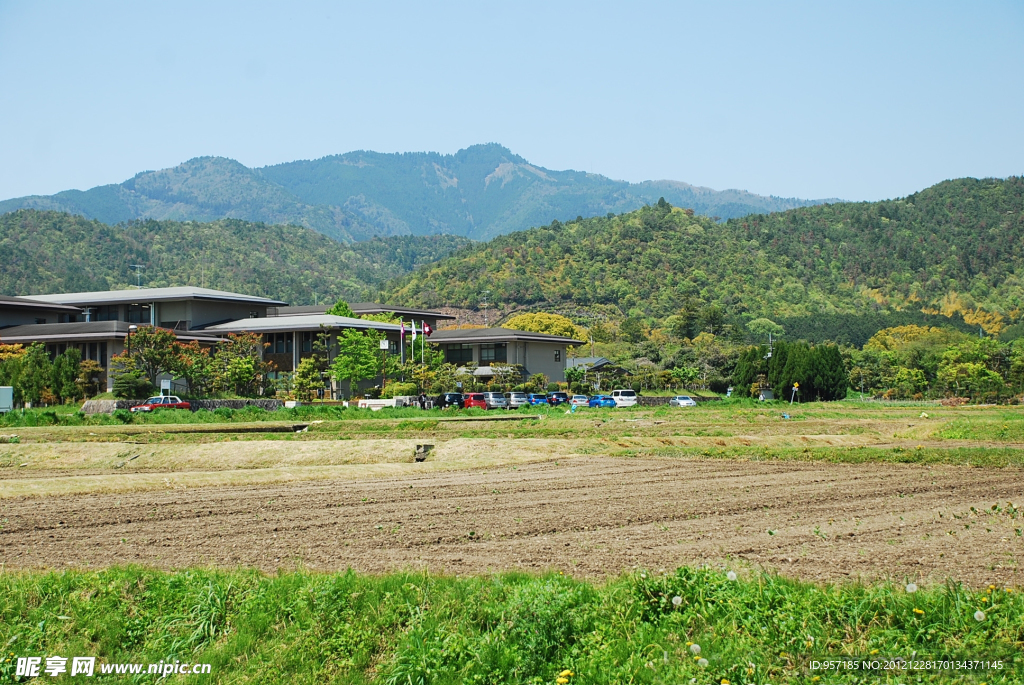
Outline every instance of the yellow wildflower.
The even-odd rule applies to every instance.
[[[567,669],[562,671],[559,675],[561,677],[568,677],[573,675],[573,673],[569,670]]]
[[[924,615],[925,612],[922,610],[918,608],[915,608],[914,607],[913,612],[919,615]]]
[[[564,685],[568,682],[568,678],[562,677],[560,677],[556,679],[556,683],[559,685]]]

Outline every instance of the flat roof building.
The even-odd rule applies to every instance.
[[[453,320],[457,317],[436,311],[366,302],[349,303],[350,309],[359,316],[385,313],[392,314],[402,319],[416,323],[423,322],[436,329],[438,320]],[[316,314],[325,314],[330,307],[329,305],[307,305],[303,306],[290,306],[270,308],[267,315],[271,317],[285,317]]]
[[[35,299],[0,295],[0,330],[6,327],[33,324],[58,323],[62,321],[74,320],[81,312],[79,308],[74,306]]]
[[[567,346],[583,345],[583,341],[566,337],[497,327],[491,328],[445,330],[437,331],[430,337],[430,342],[438,345],[444,351],[446,361],[457,365],[478,364],[476,375],[490,376],[490,365],[495,364],[519,365],[522,369],[524,378],[541,372],[553,382],[566,382]]]
[[[31,299],[42,302],[75,306],[83,312],[75,319],[82,322],[105,321],[122,321],[138,324],[148,324],[176,330],[189,330],[240,319],[267,317],[267,308],[282,306],[287,303],[269,298],[189,286],[35,295]]]

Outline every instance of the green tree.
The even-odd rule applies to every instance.
[[[646,335],[645,326],[643,320],[638,317],[631,316],[624,319],[619,326],[619,333],[625,341],[632,343],[640,343],[645,339]]]
[[[176,342],[173,349],[174,354],[168,359],[168,367],[166,371],[175,377],[182,379],[187,383],[190,396],[198,398],[208,397],[218,385],[221,380],[218,376],[218,365],[211,350],[202,346],[195,340],[187,343]]]
[[[361,381],[371,379],[380,375],[382,367],[382,352],[378,344],[385,338],[383,332],[372,329],[359,330],[346,328],[337,339],[337,353],[330,367],[331,376],[337,381],[349,381],[351,394],[355,395],[357,384]]]
[[[76,381],[82,396],[88,398],[97,395],[100,391],[100,379],[104,369],[97,361],[88,359],[82,361],[79,367],[79,372]]]
[[[757,318],[747,323],[746,328],[755,339],[759,342],[766,342],[771,335],[775,340],[784,334],[784,328],[768,318]]]
[[[352,310],[349,305],[348,302],[343,299],[339,299],[335,304],[326,311],[326,314],[336,316],[352,318],[359,318]]]
[[[135,369],[141,372],[154,387],[160,374],[170,373],[176,362],[177,350],[177,338],[171,330],[152,326],[139,326],[136,332],[130,334],[130,344],[126,335],[126,351],[130,346],[130,355],[135,361]]]
[[[77,382],[80,370],[81,358],[81,351],[76,348],[68,348],[65,352],[55,357],[52,366],[52,375],[51,390],[60,402],[65,403],[76,400],[82,397],[82,391]]]
[[[811,381],[814,391],[814,399],[821,401],[833,401],[840,400],[846,397],[849,386],[849,379],[846,366],[838,347],[834,345],[819,345],[812,348],[809,363],[811,374]]]
[[[241,397],[257,397],[265,394],[271,385],[269,375],[274,369],[273,363],[263,361],[263,351],[267,345],[261,335],[253,333],[228,334],[218,346],[214,356],[214,362],[222,387]]]
[[[52,382],[52,364],[42,344],[38,343],[33,343],[26,348],[26,352],[21,358],[20,372],[17,380],[18,384],[17,389],[23,401],[35,404],[40,404]]]
[[[536,332],[582,340],[588,339],[586,331],[577,326],[571,319],[561,315],[545,313],[528,313],[515,316],[504,323],[502,327],[518,330]]]
[[[721,335],[725,320],[724,313],[718,305],[712,304],[702,308],[699,313],[698,318],[699,323],[702,330],[713,335]]]
[[[324,381],[316,357],[309,356],[301,359],[293,377],[293,385],[297,398],[303,401],[308,401],[318,394],[319,389],[324,388]]]

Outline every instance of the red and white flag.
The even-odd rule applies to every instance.
[[[429,324],[424,323],[423,326],[423,333],[429,338],[433,331]]]

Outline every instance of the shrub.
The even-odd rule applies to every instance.
[[[114,378],[112,391],[115,397],[121,399],[145,399],[153,393],[154,389],[153,384],[138,371],[120,374]]]
[[[416,383],[404,382],[390,382],[386,387],[382,395],[383,398],[392,398],[398,396],[410,396],[418,394],[418,389]]]

